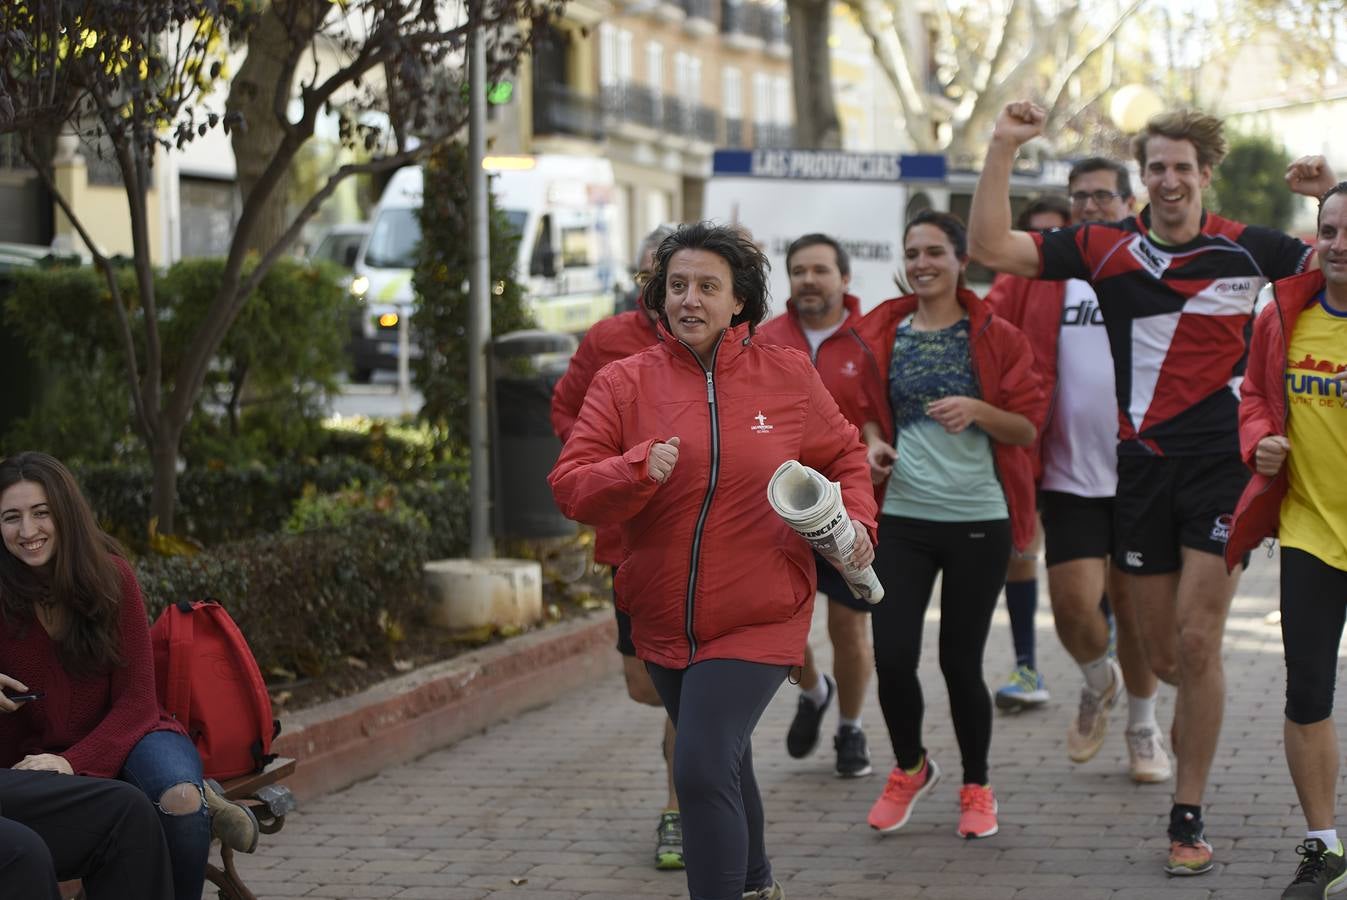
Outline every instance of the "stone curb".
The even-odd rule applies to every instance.
[[[334,791],[450,744],[515,715],[546,704],[574,688],[622,668],[619,654],[614,652],[615,626],[611,609],[591,611],[582,618],[533,632],[382,682],[358,694],[281,716],[282,732],[272,751],[296,759],[299,765],[285,783],[300,801]]]

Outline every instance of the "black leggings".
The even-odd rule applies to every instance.
[[[139,789],[115,779],[91,778],[45,772],[16,771],[0,768],[0,896],[8,900],[58,900],[57,879],[82,878],[89,900],[120,898],[171,900],[174,895],[168,852],[155,808]]]
[[[688,669],[674,670],[647,663],[652,680],[677,731],[672,772],[681,810],[687,882],[691,900],[740,900],[744,892],[772,885],[772,870],[765,850],[763,805],[752,765],[751,736],[756,724],[789,671],[787,667],[736,660],[718,659],[694,663]]]
[[[1329,718],[1333,710],[1338,651],[1347,615],[1347,572],[1329,565],[1310,553],[1293,548],[1283,548],[1281,555],[1281,621],[1287,677],[1285,715],[1293,723],[1306,726]]]
[[[925,751],[921,736],[924,702],[918,674],[924,619],[937,573],[942,573],[939,662],[947,687],[955,732],[962,757],[963,783],[988,784],[988,757],[992,725],[992,701],[983,677],[982,660],[993,613],[1004,581],[1011,548],[1009,520],[978,522],[940,522],[884,515],[880,521],[874,569],[885,590],[885,599],[873,607],[872,623],[879,698],[898,765],[909,770],[919,764]]]

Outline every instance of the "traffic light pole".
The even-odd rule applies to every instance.
[[[479,24],[471,29],[469,40],[469,96],[468,171],[470,194],[470,253],[468,331],[470,478],[470,555],[475,561],[494,557],[490,510],[490,488],[491,482],[488,407],[487,358],[491,329],[487,177],[482,163],[485,152],[486,59],[484,34]],[[470,3],[469,14],[481,20],[482,8],[480,3]]]

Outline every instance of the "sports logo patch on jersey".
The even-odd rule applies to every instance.
[[[749,427],[751,431],[762,434],[771,432],[775,426],[768,423],[765,414],[760,410],[757,415],[753,417],[757,424]]]
[[[1129,243],[1129,253],[1154,277],[1159,279],[1172,263],[1173,256],[1158,249],[1142,235],[1136,234]]]
[[[840,367],[840,373],[847,377],[856,377],[859,373],[859,369],[853,360],[848,360]]]

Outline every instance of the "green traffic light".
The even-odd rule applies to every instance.
[[[513,94],[513,83],[509,81],[504,81],[493,84],[488,90],[487,95],[487,102],[491,105],[503,105],[509,103]]]

